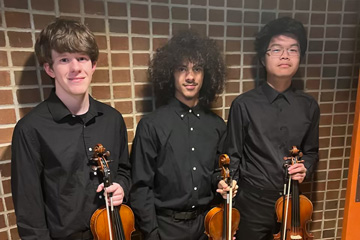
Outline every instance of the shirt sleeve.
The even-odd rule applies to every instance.
[[[43,171],[43,165],[41,159],[38,142],[36,141],[31,132],[28,131],[23,127],[16,126],[14,131],[12,143],[11,178],[12,194],[16,215],[18,230],[21,239],[26,240],[42,239],[44,240],[51,239],[49,231],[47,226],[45,214],[45,207],[42,189],[41,178]]]
[[[216,196],[221,194],[217,194],[216,192],[219,181],[222,179],[221,173],[221,169],[219,167],[219,158],[221,154],[223,154],[224,143],[226,136],[226,128],[225,124],[222,119],[222,121],[221,123],[217,128],[219,132],[219,139],[217,147],[216,154],[214,162],[214,172],[212,176],[212,191],[214,191]]]
[[[133,184],[130,195],[130,200],[131,206],[135,214],[138,226],[145,235],[145,239],[158,239],[158,225],[156,217],[156,211],[154,201],[154,195],[153,191],[154,187],[154,181],[156,162],[157,154],[156,133],[150,125],[142,120],[138,124],[136,135],[133,143],[131,155],[132,173],[132,178]]]
[[[302,142],[302,147],[301,147],[303,154],[302,160],[304,160],[304,164],[307,170],[306,177],[306,179],[309,179],[312,175],[315,170],[317,163],[319,159],[318,153],[319,147],[319,128],[320,110],[318,105],[315,100],[311,103],[313,104],[310,107],[310,111],[312,115],[312,120],[310,126],[307,130],[307,132]]]
[[[238,181],[240,177],[240,167],[242,156],[244,140],[245,136],[244,135],[244,122],[240,103],[236,100],[234,100],[231,106],[228,119],[227,128],[227,135],[224,144],[224,153],[227,153],[230,158],[230,171],[232,175],[234,180]]]
[[[129,195],[130,188],[131,182],[131,168],[129,159],[128,144],[127,131],[126,126],[122,117],[121,116],[120,131],[120,144],[119,149],[120,147],[119,161],[116,178],[115,177],[115,182],[119,183],[122,188],[123,188],[125,195],[125,201],[128,199]]]

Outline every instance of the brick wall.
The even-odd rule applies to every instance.
[[[92,95],[99,100],[107,103],[119,110],[124,116],[128,130],[130,144],[134,136],[137,123],[141,116],[154,110],[151,86],[146,77],[147,64],[155,49],[162,45],[175,31],[190,27],[215,39],[223,51],[228,69],[226,90],[213,106],[215,112],[226,119],[231,102],[239,94],[253,88],[257,83],[252,79],[261,78],[262,72],[254,59],[255,55],[253,45],[254,35],[266,22],[280,16],[291,16],[302,21],[307,28],[309,40],[308,52],[294,81],[296,85],[316,98],[321,108],[320,145],[320,161],[313,183],[305,183],[302,187],[304,192],[314,203],[313,221],[311,228],[315,235],[315,239],[341,239],[342,222],[351,142],[360,57],[360,29],[359,25],[360,1],[354,0],[158,0],[0,0],[0,239],[19,239],[17,232],[14,212],[11,198],[10,177],[11,139],[13,129],[17,121],[42,100],[47,97],[52,86],[52,82],[41,70],[33,55],[33,45],[40,30],[50,21],[57,17],[77,19],[86,23],[96,35],[100,49],[100,57],[91,87]]]

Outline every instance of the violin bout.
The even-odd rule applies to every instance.
[[[282,239],[283,233],[279,232],[279,233],[273,235],[274,240],[294,240],[298,239],[303,240],[313,240],[314,237],[312,233],[308,232],[309,223],[311,222],[311,217],[313,210],[313,205],[311,201],[304,195],[298,195],[297,205],[299,205],[299,211],[295,211],[297,216],[293,217],[292,214],[295,212],[291,210],[294,204],[290,195],[289,203],[289,207],[290,211],[288,213],[287,222],[286,235],[286,239]],[[284,204],[282,197],[277,200],[275,205],[278,222],[283,222],[282,215],[283,217],[283,204],[287,205],[286,204],[287,196]],[[298,218],[300,220],[294,222],[291,220]]]
[[[209,240],[223,240],[223,231],[227,229],[223,227],[223,220],[224,208],[222,207],[213,207],[207,214],[204,221],[205,223],[205,233],[209,238]],[[232,213],[231,232],[233,237],[238,229],[238,228],[240,220],[240,215],[239,211],[235,208],[232,208]]]
[[[108,225],[107,214],[106,207],[103,207],[96,210],[93,214],[90,221],[90,225],[91,231],[95,240],[110,240]],[[121,222],[123,233],[125,237],[125,240],[130,240],[132,234],[135,230],[135,218],[131,208],[124,204],[116,207],[119,215],[121,216]],[[112,227],[117,224],[112,223]]]

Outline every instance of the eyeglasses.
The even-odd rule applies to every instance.
[[[286,49],[280,46],[272,46],[271,48],[267,50],[267,53],[271,56],[282,56],[285,50]],[[287,49],[286,50],[289,56],[299,56],[300,52],[300,50],[299,46],[293,46]]]

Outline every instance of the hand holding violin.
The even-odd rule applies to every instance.
[[[112,198],[113,204],[114,206],[118,206],[122,204],[124,196],[124,191],[120,184],[113,182],[109,187],[105,188],[104,193],[104,194],[108,194],[112,193]],[[101,183],[98,187],[96,191],[99,192],[101,192],[104,188],[104,183]],[[107,201],[109,201],[108,204],[110,204],[110,199]]]
[[[288,172],[291,176],[292,180],[296,180],[300,183],[302,183],[306,176],[307,169],[305,167],[303,163],[295,163],[288,168]]]
[[[227,194],[230,190],[230,188],[227,183],[223,180],[221,180],[218,184],[218,189],[215,191],[222,195],[223,199],[225,199],[227,198]],[[238,186],[236,181],[234,180],[232,180],[232,187],[233,195],[231,196],[235,197],[237,192]]]

